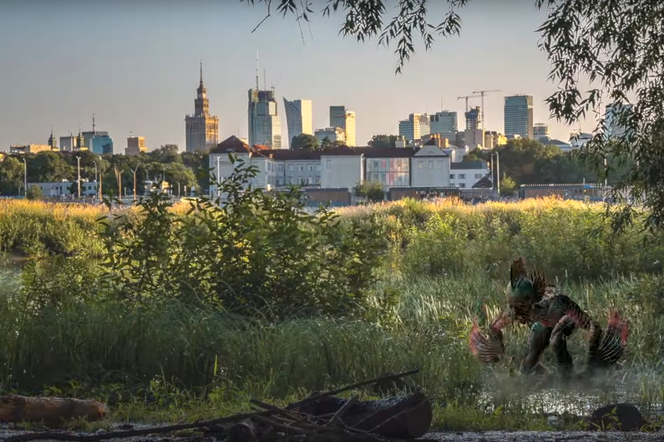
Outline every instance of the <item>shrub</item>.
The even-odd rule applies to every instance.
[[[139,201],[136,213],[124,214],[112,223],[104,219],[106,227],[102,235],[106,250],[102,268],[103,278],[113,299],[120,298],[132,304],[176,299],[187,304],[202,305],[214,304],[245,314],[257,313],[276,318],[292,314],[327,314],[337,316],[356,316],[364,314],[369,305],[368,298],[376,278],[375,270],[380,267],[387,244],[384,233],[373,215],[342,224],[328,208],[321,206],[315,215],[305,212],[302,194],[296,188],[286,192],[272,193],[246,185],[256,175],[256,168],[239,163],[233,174],[220,185],[220,194],[229,196],[227,201],[202,199],[192,203],[188,213],[180,214],[173,210],[167,196],[155,193]]]

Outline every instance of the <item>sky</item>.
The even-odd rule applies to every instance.
[[[485,96],[485,129],[504,132],[504,96],[518,94],[534,95],[534,121],[548,123],[553,137],[567,140],[572,129],[550,119],[545,99],[557,89],[547,78],[551,66],[537,46],[539,36],[535,30],[546,17],[546,12],[535,9],[533,0],[474,0],[460,11],[463,22],[461,37],[437,38],[431,51],[425,52],[421,43],[401,74],[395,74],[397,58],[393,48],[378,46],[377,39],[363,43],[337,33],[345,17],[339,13],[328,18],[318,14],[300,28],[293,17],[274,14],[252,33],[267,12],[265,4],[252,5],[233,0],[0,0],[0,150],[8,150],[10,144],[46,144],[52,126],[57,138],[82,129],[91,130],[93,112],[96,117],[97,130],[108,131],[114,141],[115,153],[124,153],[127,136],[144,136],[149,150],[170,143],[185,148],[185,115],[193,113],[201,59],[211,112],[219,117],[220,141],[232,135],[247,137],[247,91],[255,85],[257,51],[259,56],[259,85],[275,86],[284,137],[287,130],[282,98],[313,100],[314,128],[329,126],[329,105],[343,105],[356,113],[357,145],[364,145],[375,134],[398,134],[398,122],[414,112],[431,113],[443,109],[458,111],[461,129],[466,102],[457,98],[484,89],[502,90]],[[439,2],[430,9],[431,22],[443,16],[447,6]],[[315,12],[322,10],[327,0],[313,0]],[[594,123],[582,124],[584,132],[593,129]],[[480,99],[470,99],[470,105],[480,105]],[[395,14],[390,8],[387,19]]]

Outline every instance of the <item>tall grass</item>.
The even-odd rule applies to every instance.
[[[598,403],[623,395],[645,407],[655,407],[664,400],[661,370],[664,348],[660,338],[664,332],[664,284],[658,275],[649,274],[652,262],[664,259],[664,247],[660,238],[649,238],[636,225],[622,235],[613,235],[601,205],[547,199],[469,206],[453,201],[431,203],[410,201],[340,209],[341,222],[376,214],[390,237],[389,257],[383,269],[366,269],[382,275],[371,298],[383,314],[370,320],[354,320],[324,317],[290,319],[275,323],[233,315],[214,306],[194,307],[173,301],[138,307],[94,299],[94,272],[80,272],[82,280],[62,281],[56,277],[43,279],[30,290],[22,291],[16,275],[5,276],[0,287],[0,379],[6,388],[35,392],[47,386],[64,389],[76,382],[95,389],[117,384],[127,388],[152,384],[156,378],[188,391],[233,391],[278,399],[414,367],[422,370],[415,380],[441,405],[461,419],[467,409],[494,418],[498,410],[539,410],[544,406],[542,396],[524,394],[539,387],[535,378],[524,379],[517,374],[529,334],[526,328],[509,329],[507,337],[508,358],[493,367],[481,366],[468,352],[467,338],[477,306],[486,302],[494,315],[504,306],[509,263],[521,254],[551,278],[596,319],[605,324],[609,308],[618,307],[631,323],[629,350],[621,373],[595,388],[574,386],[570,394],[556,397],[555,402],[579,406],[579,392],[593,394],[589,400]],[[15,201],[0,204],[0,242],[4,250],[45,251],[62,254],[94,249],[99,231],[95,219],[109,214],[102,209]],[[76,292],[38,310],[31,310],[37,288],[41,294]],[[580,331],[569,342],[577,367],[583,366],[586,344]],[[545,353],[545,363],[551,363],[549,352]],[[184,213],[185,205],[173,208]]]

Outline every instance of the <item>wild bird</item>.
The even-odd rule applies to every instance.
[[[541,355],[550,344],[554,353],[554,359],[564,376],[571,375],[573,367],[572,358],[567,349],[567,338],[578,328],[589,332],[589,345],[586,372],[594,372],[598,367],[607,368],[617,363],[625,352],[629,330],[628,324],[616,310],[611,310],[606,333],[603,332],[601,326],[576,303],[568,296],[557,292],[556,287],[547,283],[542,275],[535,272],[528,274],[525,258],[521,257],[511,263],[510,272],[510,281],[507,288],[507,308],[484,331],[475,319],[469,338],[470,352],[482,363],[497,363],[505,353],[503,329],[511,324],[523,324],[531,327],[526,355],[521,362],[521,372],[525,374],[547,372],[540,362]]]

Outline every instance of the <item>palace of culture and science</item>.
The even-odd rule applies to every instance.
[[[219,143],[219,118],[209,114],[209,102],[203,80],[202,61],[200,67],[200,80],[195,101],[195,110],[194,115],[188,115],[185,117],[186,137],[186,152],[207,152]]]

